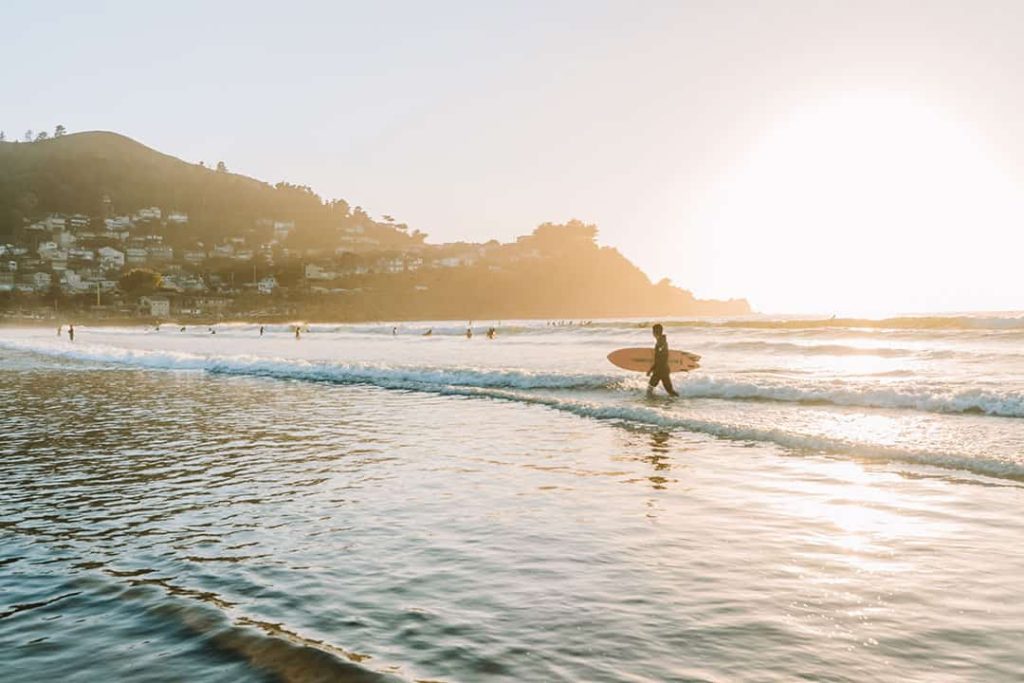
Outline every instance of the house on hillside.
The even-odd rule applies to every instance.
[[[257,284],[257,289],[260,294],[268,295],[273,293],[278,286],[278,283],[275,277],[271,276],[267,276],[259,280]]]
[[[68,255],[67,251],[62,249],[56,242],[48,241],[40,244],[37,249],[37,253],[40,259],[45,261],[62,260],[66,260]]]
[[[164,245],[155,245],[146,247],[146,252],[149,258],[149,260],[159,262],[169,262],[173,260],[174,255],[172,247]]]
[[[162,213],[160,208],[156,207],[146,207],[148,208],[139,209],[134,215],[134,219],[138,221],[143,221],[160,220]]]
[[[147,249],[143,247],[128,247],[125,252],[125,263],[128,265],[141,265],[146,263],[149,257]]]
[[[176,211],[170,211],[165,219],[167,223],[178,224],[178,225],[187,224],[189,219],[187,213]]]
[[[139,298],[139,309],[140,313],[154,317],[166,317],[170,315],[170,300],[165,297],[158,297],[144,296]]]
[[[337,274],[316,264],[306,264],[304,271],[305,278],[308,280],[330,280],[336,278]]]
[[[90,217],[80,214],[76,214],[71,216],[67,219],[67,223],[70,229],[75,230],[80,230],[88,228],[90,224]]]
[[[104,247],[100,248],[97,252],[100,262],[101,268],[105,270],[118,270],[124,267],[126,260],[125,253],[111,247]]]
[[[52,278],[50,274],[45,272],[34,272],[30,273],[26,273],[18,277],[16,286],[18,291],[29,292],[44,292],[48,290],[52,282]]]
[[[295,228],[295,223],[291,220],[286,221],[274,221],[273,226],[275,239],[283,242]]]

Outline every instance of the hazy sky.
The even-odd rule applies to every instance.
[[[944,1],[580,2],[30,2],[6,0],[0,8],[3,24],[0,129],[17,138],[27,129],[112,130],[189,161],[226,162],[230,170],[261,178],[309,184],[324,197],[341,197],[378,215],[386,213],[429,233],[431,241],[509,239],[543,222],[578,218],[599,224],[602,243],[617,247],[655,279],[666,276],[700,296],[747,296],[759,310],[839,313],[1024,308],[1024,2]]]

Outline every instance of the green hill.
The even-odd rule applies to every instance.
[[[283,183],[273,185],[251,178],[190,163],[156,151],[124,136],[108,132],[84,132],[33,142],[0,142],[0,236],[9,235],[26,220],[50,213],[82,214],[90,216],[130,213],[144,207],[157,206],[165,211],[182,211],[189,215],[189,231],[212,241],[248,233],[257,219],[295,220],[297,228],[293,246],[330,246],[331,236],[348,225],[361,225],[383,244],[396,248],[423,240],[372,220],[358,208],[353,209],[344,201],[325,202],[307,187]]]

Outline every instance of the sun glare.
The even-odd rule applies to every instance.
[[[714,233],[715,251],[729,260],[728,276],[737,290],[746,292],[759,310],[857,314],[1012,307],[1014,254],[1024,247],[1019,227],[1024,217],[1021,193],[1001,170],[978,132],[963,125],[944,111],[904,97],[865,95],[834,98],[797,111],[761,139],[745,160],[721,186],[705,226]]]

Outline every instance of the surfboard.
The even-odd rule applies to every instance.
[[[654,348],[647,347],[645,348],[624,348],[613,351],[607,357],[610,362],[620,368],[632,371],[645,372],[650,369],[654,361]],[[684,351],[670,350],[668,356],[669,372],[689,371],[698,368],[701,356]]]

